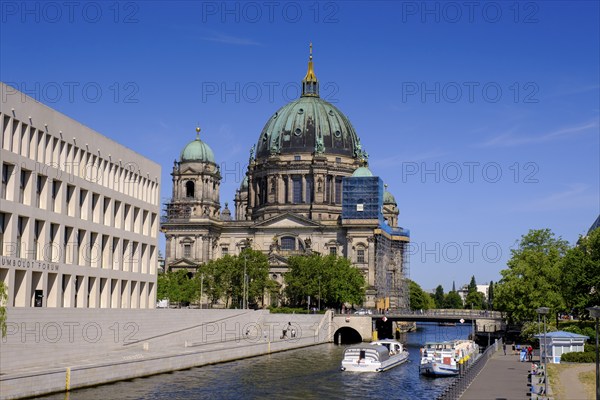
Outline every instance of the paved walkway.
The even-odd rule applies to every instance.
[[[484,400],[488,399],[493,400],[520,400],[528,398],[528,394],[530,389],[528,385],[528,373],[531,366],[530,362],[519,362],[517,355],[513,355],[509,353],[505,356],[501,349],[494,354],[480,373],[461,397],[461,400]]]

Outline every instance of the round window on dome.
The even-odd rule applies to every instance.
[[[330,116],[334,116],[334,114],[333,110],[329,110],[329,113],[328,113]]]
[[[304,112],[304,111],[301,107],[298,111],[298,114],[303,114]]]
[[[334,135],[339,138],[340,136],[341,138],[341,133],[338,129],[337,131],[335,131]]]
[[[300,136],[302,132],[301,129],[297,128],[294,133],[295,133],[296,136]]]

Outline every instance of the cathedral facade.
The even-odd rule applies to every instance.
[[[319,83],[314,72],[311,50],[307,72],[302,82],[302,94],[300,98],[285,105],[271,115],[251,150],[247,173],[235,195],[233,212],[227,202],[221,210],[219,191],[221,176],[214,154],[208,144],[201,140],[198,127],[196,139],[187,144],[174,164],[172,172],[173,182],[172,197],[166,205],[161,228],[166,237],[165,270],[185,269],[192,272],[207,261],[227,255],[238,255],[246,246],[268,254],[271,277],[284,287],[288,256],[315,253],[347,257],[364,275],[367,283],[366,306],[375,307],[377,300],[386,307],[407,307],[408,297],[406,279],[408,271],[407,245],[409,241],[409,231],[398,226],[398,207],[394,197],[380,179],[372,174],[368,167],[368,157],[349,119],[338,108],[319,97]],[[281,302],[280,298],[269,300],[273,304]]]

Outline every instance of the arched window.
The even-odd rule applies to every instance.
[[[296,250],[296,239],[297,238],[288,236],[289,237],[282,237],[281,240],[281,249],[284,250]]]
[[[195,197],[195,185],[193,181],[187,181],[185,185],[186,189],[186,197],[191,198]]]

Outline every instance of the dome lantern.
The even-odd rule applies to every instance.
[[[198,127],[196,127],[196,138],[185,146],[180,155],[180,162],[204,162],[215,163],[214,155],[212,149],[204,142],[200,138],[200,133],[201,129]]]
[[[314,71],[312,57],[312,43],[310,43],[309,59],[307,72],[302,82],[302,97],[319,97],[319,84]]]

